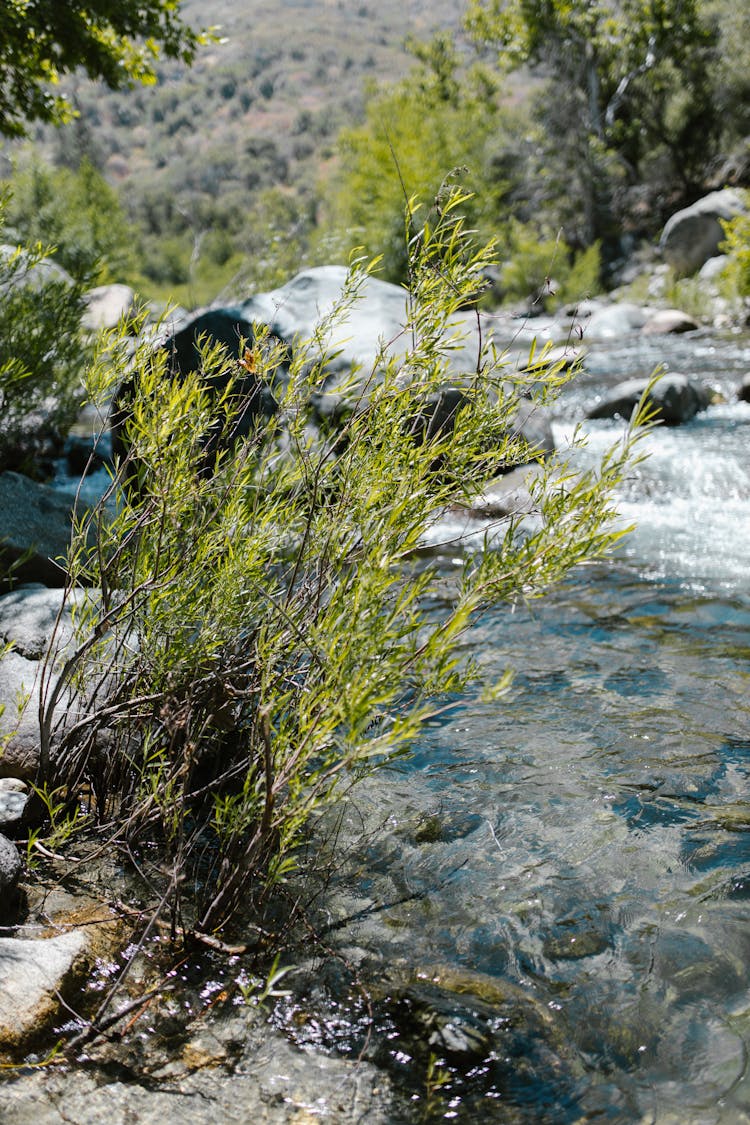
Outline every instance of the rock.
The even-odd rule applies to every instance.
[[[20,828],[29,798],[27,788],[20,779],[12,778],[0,778],[0,833],[14,835]]]
[[[650,399],[657,411],[656,417],[667,425],[677,425],[688,421],[710,404],[712,397],[710,388],[681,374],[669,374],[661,377],[651,389]],[[607,396],[587,413],[588,419],[616,418],[629,419],[649,383],[649,379],[630,379],[615,386]]]
[[[22,867],[20,858],[16,848],[4,835],[0,835],[0,915],[4,916],[8,898],[15,889]]]
[[[642,331],[644,335],[655,335],[678,334],[698,329],[700,325],[691,317],[678,309],[664,309],[653,314],[643,326]]]
[[[4,750],[0,757],[0,776],[32,779],[36,774],[40,751],[39,706],[42,666],[41,661],[52,638],[63,595],[63,590],[53,590],[37,585],[22,588],[0,597],[0,642],[13,646],[0,661],[0,704],[4,709],[0,715],[0,739]],[[48,674],[47,684],[50,689],[57,680],[53,662],[60,657],[71,642],[73,634],[69,608],[65,608],[55,635],[55,648],[52,654],[53,665]],[[85,595],[79,591],[71,600],[80,602]],[[66,709],[64,698],[58,711],[63,715]]]
[[[34,263],[28,252],[21,247],[7,244],[0,244],[0,263],[4,266],[13,261],[11,278],[0,286],[0,298],[11,289],[20,285],[27,285],[38,291],[52,282],[73,286],[72,277],[59,264],[46,257]]]
[[[738,389],[737,397],[739,401],[750,403],[750,373],[744,377]]]
[[[14,651],[28,660],[39,660],[46,652],[53,633],[57,634],[58,647],[62,649],[70,643],[73,633],[69,610],[65,612],[56,628],[57,619],[61,609],[62,593],[59,589],[53,590],[39,584],[31,584],[10,592],[0,597],[0,641],[12,644]],[[70,597],[71,601],[80,602],[84,596],[80,593]]]
[[[727,188],[709,194],[688,207],[677,212],[666,222],[660,241],[660,248],[665,259],[679,276],[695,274],[708,259],[716,255],[720,244],[725,238],[722,221],[727,221],[745,212],[746,208],[741,196],[734,190]]]
[[[699,271],[698,276],[701,281],[712,282],[719,278],[728,264],[729,259],[727,255],[719,254],[708,259],[704,262]]]
[[[49,587],[62,587],[66,579],[64,559],[70,544],[72,525],[72,512],[76,500],[73,496],[33,481],[17,473],[8,471],[0,474],[0,589],[4,581],[7,587],[8,572],[12,569],[13,582],[37,582]]]
[[[80,969],[87,942],[85,934],[75,930],[53,938],[36,940],[0,938],[0,1045],[7,1049],[20,1046],[35,1034],[41,1032],[59,1010],[59,994],[65,992]]]
[[[86,307],[81,322],[84,329],[93,332],[115,328],[121,320],[127,320],[133,312],[135,297],[134,291],[128,286],[123,284],[109,284],[96,287],[85,294],[84,299]]]
[[[330,357],[326,365],[329,371],[350,370],[354,364],[360,364],[368,375],[380,352],[382,341],[388,344],[388,355],[404,355],[410,343],[403,328],[407,317],[407,292],[402,288],[371,277],[365,279],[358,297],[329,326],[324,323],[343,296],[348,274],[346,267],[322,266],[301,272],[279,289],[252,297],[241,306],[246,321],[266,323],[273,334],[290,346],[300,341],[312,339],[317,329],[324,328],[320,345],[322,353]]]
[[[626,302],[622,302],[604,308],[592,313],[585,327],[585,338],[609,339],[627,335],[640,331],[655,314],[656,310]]]

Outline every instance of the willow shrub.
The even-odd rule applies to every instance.
[[[459,342],[451,324],[455,313],[476,301],[491,251],[476,250],[460,216],[464,196],[454,192],[435,227],[423,226],[409,244],[411,291],[406,295],[405,358],[389,360],[384,351],[373,371],[352,376],[360,398],[340,431],[327,441],[310,428],[306,405],[324,375],[326,329],[356,300],[368,268],[355,262],[340,303],[313,339],[298,347],[287,373],[274,342],[259,333],[241,364],[206,346],[204,371],[226,373],[229,388],[219,403],[211,401],[199,374],[175,381],[145,352],[137,357],[133,410],[128,432],[133,458],[120,466],[107,498],[83,517],[71,564],[71,584],[97,588],[77,611],[79,644],[46,702],[44,772],[50,788],[83,803],[94,838],[110,838],[136,859],[156,904],[193,931],[215,932],[246,908],[261,911],[272,890],[295,870],[310,826],[357,778],[406,751],[447,693],[463,689],[475,669],[457,656],[457,641],[480,613],[495,602],[535,597],[577,564],[601,556],[619,535],[612,527],[612,491],[633,454],[631,435],[605,459],[599,473],[574,476],[557,460],[550,461],[533,487],[542,517],[534,531],[508,519],[499,540],[467,553],[451,605],[436,614],[434,594],[445,591],[440,566],[417,549],[451,504],[471,502],[489,477],[530,456],[512,423],[522,392],[545,398],[565,379],[559,368],[537,361],[526,375],[509,372],[489,341],[483,342],[452,425],[430,425],[429,397],[450,381],[447,362]],[[205,434],[217,418],[230,431],[239,414],[230,383],[250,366],[274,386],[281,410],[231,449],[219,449],[206,473]],[[91,394],[103,397],[122,374],[117,341],[110,341],[107,357],[91,373]],[[137,473],[139,482],[127,499],[121,485]],[[85,547],[92,524],[96,528],[97,551]]]

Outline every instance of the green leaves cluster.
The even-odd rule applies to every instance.
[[[24,136],[28,122],[36,120],[60,123],[72,117],[72,106],[67,96],[57,90],[61,77],[82,68],[90,77],[101,78],[114,89],[135,81],[155,81],[154,65],[160,55],[190,61],[201,37],[182,22],[179,16],[179,0],[73,0],[63,4],[53,0],[0,0],[0,135]]]
[[[130,850],[155,900],[171,907],[173,920],[198,931],[215,931],[245,909],[262,910],[271,892],[293,872],[311,823],[332,806],[358,777],[404,753],[448,692],[461,689],[475,669],[457,656],[457,643],[470,622],[496,601],[535,597],[574,565],[602,554],[618,536],[611,526],[611,494],[633,451],[630,437],[605,460],[602,472],[573,478],[562,463],[548,463],[533,487],[540,515],[532,528],[512,519],[497,524],[449,580],[439,561],[419,552],[426,534],[439,526],[448,508],[475,499],[488,477],[534,456],[513,427],[521,394],[546,395],[559,385],[563,372],[537,358],[529,375],[511,375],[488,340],[460,379],[461,398],[452,418],[436,422],[435,396],[454,380],[448,362],[460,343],[460,310],[476,301],[492,251],[475,249],[464,219],[465,194],[445,196],[437,220],[422,223],[410,238],[403,346],[399,359],[384,350],[371,370],[351,373],[352,410],[330,439],[310,428],[309,401],[326,376],[329,329],[357,299],[368,268],[356,262],[338,307],[289,361],[261,330],[239,365],[206,342],[203,372],[227,376],[227,391],[212,401],[201,373],[174,381],[152,354],[137,357],[129,438],[133,456],[121,466],[106,503],[84,517],[70,566],[73,581],[98,588],[78,617],[80,643],[49,702],[44,729],[60,724],[49,782],[87,805],[102,832]],[[206,474],[204,440],[211,425],[230,432],[243,410],[239,389],[249,367],[274,388],[281,410],[273,423],[260,423],[236,446],[216,450]],[[104,396],[123,372],[116,339],[91,377],[91,394]],[[77,704],[57,714],[68,682],[77,688]],[[120,489],[136,473],[139,484],[128,500]],[[93,556],[85,545],[92,524],[99,546]]]

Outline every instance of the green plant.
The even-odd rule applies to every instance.
[[[435,611],[445,580],[439,563],[419,554],[424,534],[439,523],[449,505],[475,498],[491,475],[534,456],[513,427],[521,393],[544,399],[566,378],[559,367],[533,361],[529,374],[510,373],[490,341],[482,340],[453,415],[437,424],[434,398],[450,380],[448,362],[460,340],[454,315],[477,301],[492,250],[475,248],[462,213],[467,197],[457,189],[442,200],[437,222],[413,231],[415,207],[408,209],[410,288],[401,359],[382,353],[371,370],[351,373],[351,411],[329,438],[311,431],[308,405],[329,363],[328,332],[358,297],[369,267],[355,260],[339,304],[283,369],[284,354],[261,330],[238,362],[205,343],[203,371],[227,379],[227,389],[213,401],[201,373],[170,380],[160,357],[140,351],[133,370],[134,397],[127,435],[131,450],[102,505],[83,516],[69,563],[72,584],[94,585],[100,592],[77,607],[78,646],[45,697],[42,774],[90,812],[101,836],[119,843],[136,862],[155,900],[188,930],[216,931],[242,911],[263,912],[273,889],[293,875],[311,821],[325,812],[360,777],[405,752],[448,692],[462,689],[476,669],[457,655],[457,642],[471,621],[497,600],[534,598],[577,563],[601,556],[620,535],[610,523],[612,490],[633,455],[631,433],[605,458],[600,471],[575,477],[560,460],[548,462],[532,487],[541,517],[532,529],[512,519],[489,531],[482,548],[468,552],[451,603]],[[218,447],[207,474],[203,442],[211,426],[231,431],[242,409],[235,388],[249,370],[273,385],[281,409],[274,422],[256,426],[237,447]],[[113,339],[90,375],[90,394],[105,397],[124,371],[122,340]],[[93,556],[85,544],[91,526],[99,544]],[[77,703],[60,706],[71,688]],[[136,474],[139,488],[121,491]]]
[[[0,246],[0,408],[2,414],[0,433],[0,471],[12,468],[36,477],[45,472],[51,452],[62,444],[63,438],[75,416],[83,395],[83,373],[91,351],[81,334],[80,320],[84,305],[82,287],[65,276],[50,259],[50,252],[37,244],[30,246]],[[0,230],[2,226],[4,205],[0,199]]]
[[[726,237],[719,249],[729,256],[725,272],[726,284],[735,296],[745,297],[750,296],[750,215],[740,215],[722,224]],[[750,193],[745,192],[746,197],[750,199]]]

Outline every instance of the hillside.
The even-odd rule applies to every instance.
[[[155,295],[188,298],[183,287],[203,268],[202,299],[233,275],[243,255],[258,255],[261,231],[277,237],[311,225],[316,205],[316,192],[335,159],[335,138],[341,128],[361,118],[367,84],[392,80],[406,73],[414,61],[405,44],[409,36],[426,40],[439,28],[458,27],[462,9],[451,0],[398,0],[353,4],[339,0],[264,0],[238,5],[222,0],[185,0],[183,11],[189,24],[213,28],[216,39],[200,51],[192,68],[173,62],[160,66],[157,85],[115,92],[81,78],[71,88],[81,117],[63,130],[36,129],[35,148],[56,163],[75,167],[83,155],[89,157],[117,189],[128,215],[144,232],[145,272]]]

